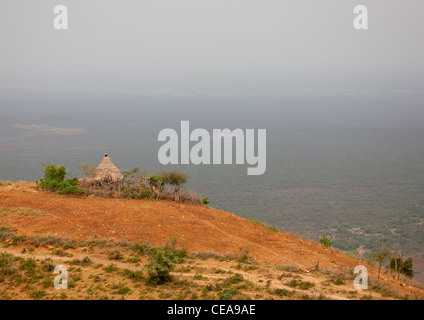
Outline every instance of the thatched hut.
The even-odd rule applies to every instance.
[[[114,165],[106,153],[103,159],[99,165],[95,170],[94,173],[93,178],[95,181],[108,182],[117,182],[123,179],[124,178],[122,174],[118,168]]]

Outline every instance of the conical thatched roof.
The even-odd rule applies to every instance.
[[[94,172],[93,179],[99,181],[115,181],[122,180],[123,176],[118,168],[114,165],[106,153],[104,157],[104,158]]]

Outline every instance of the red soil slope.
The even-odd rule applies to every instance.
[[[19,183],[0,187],[0,208],[30,208],[36,210],[34,214],[25,215],[13,214],[0,214],[0,225],[17,228],[17,234],[36,235],[51,235],[83,239],[119,239],[131,241],[148,241],[154,245],[160,245],[174,237],[191,252],[205,252],[228,253],[238,256],[240,252],[239,247],[249,248],[249,256],[261,262],[292,265],[304,269],[312,266],[319,261],[320,268],[337,269],[344,267],[352,269],[356,265],[365,263],[349,257],[334,249],[324,249],[317,243],[282,232],[276,232],[230,213],[202,206],[160,201],[110,199],[82,196],[63,196],[36,190],[34,183]],[[387,282],[404,292],[408,292],[408,286],[401,287],[397,282],[384,275],[382,281]],[[375,276],[375,269],[369,266],[369,272]]]

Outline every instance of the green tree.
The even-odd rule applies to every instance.
[[[159,175],[154,174],[150,174],[149,181],[149,183],[151,187],[162,191],[163,187],[164,182],[162,181],[162,177]]]
[[[384,247],[382,247],[381,251],[377,252],[374,252],[370,254],[370,259],[368,259],[372,262],[377,262],[378,264],[378,278],[377,283],[379,284],[380,279],[381,267],[384,262],[392,255],[392,252],[388,249],[384,249]]]
[[[188,176],[185,174],[181,173],[177,171],[172,171],[168,173],[166,172],[160,172],[159,175],[163,183],[171,185],[174,189],[175,196],[175,200],[178,200],[179,190],[180,192],[181,185],[186,183],[188,180]]]
[[[389,270],[394,271],[399,274],[402,274],[410,278],[414,276],[413,266],[413,262],[411,257],[406,259],[407,260],[403,260],[402,255],[401,256],[395,257],[390,258],[389,264],[388,267]]]

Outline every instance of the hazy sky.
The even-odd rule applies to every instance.
[[[94,0],[87,1],[79,0],[1,0],[0,8],[0,88],[18,87],[54,90],[58,88],[81,88],[88,90],[96,88],[193,87],[199,88],[257,86],[315,86],[424,88],[424,1],[420,0],[318,0],[128,0],[116,1]],[[368,5],[369,12],[369,30],[359,32],[353,28],[353,7],[360,4]],[[69,12],[69,30],[54,30],[53,25],[53,7],[60,4],[66,5]]]

